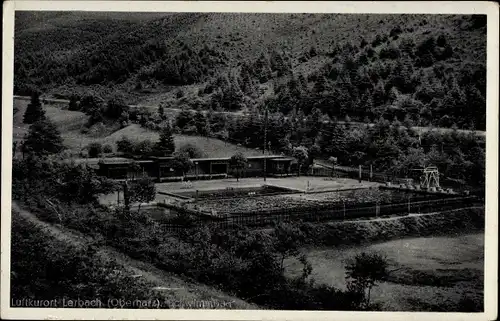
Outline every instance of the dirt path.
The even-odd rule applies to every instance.
[[[256,309],[257,307],[237,298],[228,295],[205,285],[200,284],[187,281],[175,275],[161,270],[146,262],[133,259],[111,247],[107,246],[101,246],[96,254],[104,260],[114,260],[128,272],[135,277],[140,277],[144,279],[154,287],[161,291],[165,299],[178,305],[184,304],[189,307],[189,306],[211,301],[214,307],[221,307],[243,309]],[[40,220],[33,214],[19,207],[16,202],[12,202],[12,215],[18,215],[23,219],[33,224],[57,240],[71,245],[78,246],[88,244],[95,241],[93,238]]]

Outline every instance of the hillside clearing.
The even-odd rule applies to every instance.
[[[64,139],[68,138],[74,135],[73,132],[79,132],[88,119],[88,116],[81,112],[62,109],[60,105],[56,104],[44,104],[43,107],[48,118],[55,124],[62,134]],[[23,117],[28,104],[29,104],[29,100],[14,99],[13,131],[13,140],[22,140],[24,136],[28,131],[29,125],[23,123]]]
[[[43,107],[47,116],[59,129],[65,145],[72,154],[77,154],[90,143],[97,142],[103,144],[109,144],[116,150],[116,144],[122,137],[126,137],[133,141],[149,140],[155,142],[159,140],[159,133],[155,131],[144,128],[137,124],[133,124],[113,132],[109,135],[101,137],[91,137],[98,135],[84,134],[81,131],[89,117],[85,114],[81,112],[62,109],[60,105],[48,104],[44,104]],[[206,154],[206,157],[229,157],[239,152],[247,156],[257,156],[262,155],[262,151],[248,148],[225,142],[218,139],[198,136],[178,135],[174,135],[174,140],[177,148],[187,144],[191,144],[197,147]],[[14,141],[20,141],[28,131],[29,125],[23,123],[23,116],[29,101],[24,99],[14,99],[14,105],[15,111],[13,121],[13,137]]]

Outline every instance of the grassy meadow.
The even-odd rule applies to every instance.
[[[484,233],[479,233],[469,234],[398,239],[384,242],[342,247],[324,247],[304,248],[302,252],[306,253],[313,267],[312,277],[316,282],[335,286],[341,288],[345,288],[345,260],[362,251],[376,251],[386,255],[390,264],[389,270],[393,270],[388,280],[375,287],[372,292],[373,301],[383,304],[383,310],[400,311],[415,311],[438,310],[449,304],[456,304],[462,297],[475,298],[482,296],[484,265]],[[300,275],[302,267],[296,259],[288,259],[286,263],[288,276]]]
[[[100,132],[91,130],[85,134],[81,132],[89,117],[83,113],[78,111],[72,111],[65,109],[65,106],[56,104],[44,104],[43,107],[48,117],[59,129],[65,145],[71,155],[78,155],[82,149],[91,143],[96,142],[103,144],[109,144],[116,152],[116,142],[124,136],[134,141],[149,140],[156,142],[159,138],[159,133],[155,131],[144,128],[137,124],[132,124],[121,129],[117,127],[107,128]],[[262,155],[261,149],[252,149],[225,142],[218,139],[198,136],[179,135],[175,135],[174,140],[177,148],[185,144],[191,144],[197,147],[204,152],[206,157],[229,157],[240,151],[247,156],[255,156]],[[23,115],[30,100],[14,99],[13,137],[14,141],[22,141],[30,126],[23,123]]]

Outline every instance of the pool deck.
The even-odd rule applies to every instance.
[[[314,192],[332,191],[355,188],[366,188],[380,186],[380,183],[363,181],[360,183],[356,180],[345,178],[327,179],[324,177],[316,177],[305,176],[301,177],[268,178],[265,182],[263,178],[245,178],[238,181],[233,178],[214,180],[182,182],[176,182],[160,183],[156,185],[158,191],[173,193],[180,192],[191,192],[209,190],[222,190],[226,188],[245,188],[260,187],[264,185],[271,185],[305,192],[309,191]]]
[[[265,182],[263,178],[243,178],[238,181],[234,178],[211,180],[205,180],[185,182],[168,182],[156,184],[157,193],[154,202],[172,202],[180,199],[170,195],[166,195],[165,193],[171,194],[201,191],[214,190],[223,190],[226,188],[257,188],[266,185],[271,185],[305,193],[317,193],[337,191],[349,189],[354,189],[374,187],[380,186],[380,183],[363,181],[360,184],[358,180],[343,178],[335,178],[333,179],[322,177],[300,176],[302,177],[268,178]],[[100,202],[107,205],[116,204],[118,197],[116,193],[100,196]],[[123,194],[119,196],[122,198]]]

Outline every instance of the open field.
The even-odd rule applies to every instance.
[[[403,311],[424,309],[433,305],[443,305],[445,299],[456,302],[461,298],[462,294],[473,297],[481,295],[482,290],[484,267],[484,234],[480,233],[434,237],[407,238],[378,243],[355,246],[316,248],[304,248],[302,252],[306,253],[313,267],[312,277],[319,283],[328,284],[341,288],[345,288],[345,260],[361,251],[376,251],[386,254],[390,264],[389,270],[399,269],[393,272],[388,282],[383,282],[372,290],[372,297],[374,302],[382,303],[385,310],[394,310]],[[302,267],[299,262],[290,258],[286,263],[287,275],[294,276],[300,275]],[[440,284],[444,286],[435,286]]]
[[[65,110],[60,108],[60,105],[54,104],[45,104],[43,106],[47,116],[58,128],[61,132],[65,145],[70,146],[71,141],[79,139],[77,137],[72,137],[82,135],[78,133],[88,119],[88,116],[81,112]],[[13,114],[13,137],[14,141],[22,140],[24,136],[28,131],[29,125],[23,123],[23,119],[24,113],[29,102],[28,100],[24,100],[14,99],[14,110],[18,110]]]
[[[155,131],[144,128],[137,124],[133,124],[114,132],[108,136],[93,138],[87,135],[76,132],[69,134],[62,133],[65,145],[75,152],[79,150],[80,144],[84,147],[92,142],[98,142],[102,144],[108,144],[115,148],[117,143],[123,136],[135,141],[149,140],[155,142],[159,140],[159,133]],[[253,156],[262,155],[261,151],[247,148],[224,142],[217,139],[198,136],[174,135],[175,146],[178,148],[185,144],[191,144],[197,147],[204,152],[207,157],[229,157],[240,151],[247,156]]]

